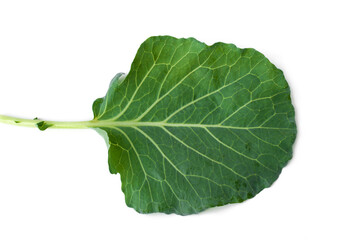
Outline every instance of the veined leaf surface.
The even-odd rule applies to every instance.
[[[178,39],[166,36],[148,38],[139,48],[128,75],[118,74],[113,80],[105,97],[96,100],[93,105],[94,121],[99,123],[98,129],[104,133],[109,147],[109,167],[112,174],[120,173],[123,191],[127,205],[142,213],[163,212],[185,215],[199,212],[211,207],[240,202],[253,197],[263,189],[270,186],[278,177],[282,169],[292,157],[292,148],[296,135],[294,109],[291,103],[289,87],[281,70],[277,69],[265,56],[253,49],[240,49],[231,44],[218,43],[209,46],[194,39]]]

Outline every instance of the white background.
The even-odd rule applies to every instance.
[[[262,52],[283,71],[290,85],[297,116],[298,136],[294,149],[294,157],[273,186],[246,202],[208,210],[200,214],[185,217],[161,214],[141,215],[125,205],[119,175],[111,175],[108,171],[106,146],[102,138],[93,130],[50,130],[43,132],[33,129],[0,124],[0,239],[253,239],[361,239],[360,227],[361,223],[361,179],[360,136],[361,46],[360,27],[361,19],[359,1],[193,1],[86,1],[0,1],[0,114],[31,118],[37,117],[49,120],[90,120],[92,116],[91,105],[94,100],[105,95],[111,78],[118,72],[128,72],[139,45],[151,35],[171,35],[177,37],[194,37],[208,44],[219,41],[233,43],[242,48],[252,47]]]

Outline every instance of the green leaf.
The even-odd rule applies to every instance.
[[[50,124],[49,124],[44,121],[41,121],[36,124],[39,129],[39,130],[44,131],[50,127],[54,125]]]
[[[292,157],[292,148],[296,135],[296,129],[294,111],[290,98],[290,90],[281,70],[277,69],[264,55],[253,49],[240,49],[231,44],[218,43],[209,46],[194,39],[178,39],[166,36],[148,38],[139,48],[128,75],[120,74],[115,76],[105,97],[96,100],[93,106],[94,122],[106,137],[109,148],[109,167],[112,174],[120,173],[123,191],[127,205],[142,213],[163,212],[185,215],[199,212],[211,207],[240,202],[253,197],[263,189],[269,187],[278,177],[282,169]]]

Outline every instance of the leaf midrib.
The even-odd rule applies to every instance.
[[[94,128],[109,127],[179,127],[202,128],[215,128],[238,129],[244,130],[257,129],[261,129],[284,130],[294,130],[294,128],[287,128],[267,127],[262,126],[246,127],[240,127],[227,125],[213,124],[181,123],[172,123],[160,121],[156,122],[151,122],[129,121],[116,121],[98,120],[88,121],[88,127]]]

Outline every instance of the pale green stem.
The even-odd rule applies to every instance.
[[[71,122],[51,121],[47,121],[39,119],[29,120],[31,119],[24,119],[20,118],[1,115],[0,116],[0,123],[2,123],[20,126],[38,128],[37,124],[43,122],[45,122],[48,126],[49,124],[49,128],[62,129],[81,129],[94,127],[98,124],[97,123],[96,121],[81,121]]]
[[[67,129],[74,129],[97,128],[103,128],[126,127],[178,127],[182,128],[187,127],[194,127],[206,129],[209,128],[215,128],[238,129],[242,130],[261,129],[268,129],[285,130],[289,130],[294,131],[294,128],[288,128],[266,127],[262,126],[252,127],[243,127],[229,126],[218,124],[208,124],[186,123],[170,123],[166,121],[147,122],[132,120],[123,121],[115,120],[99,120],[81,121],[71,122],[51,121],[47,121],[39,119],[32,120],[28,119],[24,119],[0,115],[0,123],[4,123],[13,125],[38,128],[44,130],[48,128]]]

